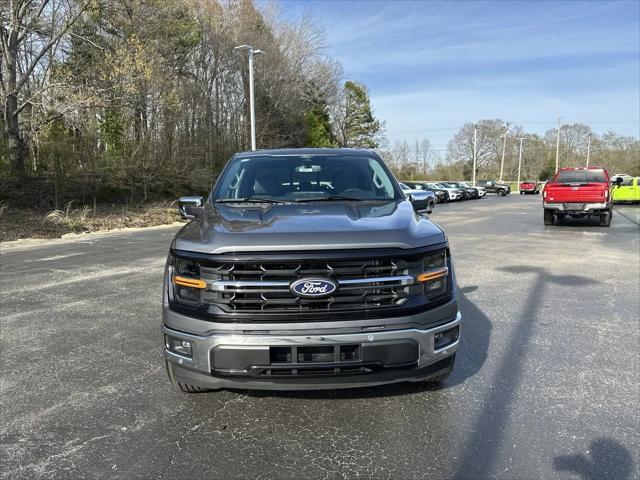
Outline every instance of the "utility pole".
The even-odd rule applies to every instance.
[[[477,128],[476,124],[474,124],[474,128],[473,149],[473,167],[472,180],[472,184],[475,188],[476,184],[476,176],[477,154]]]
[[[587,155],[586,166],[589,167],[590,157],[590,147],[592,135],[590,133],[588,136]]]
[[[518,140],[520,140],[519,156],[518,169],[518,175],[517,182],[518,190],[520,189],[521,173],[522,152],[522,147],[524,138],[519,136]]]
[[[249,85],[250,107],[251,140],[251,150],[256,151],[256,139],[255,116],[254,84],[254,55],[263,54],[263,50],[256,49],[248,45],[241,45],[234,47],[235,51],[248,51],[249,73]]]
[[[560,117],[557,121],[557,135],[556,156],[556,160],[555,173],[557,173],[559,168],[559,154],[560,136],[561,122],[564,117]]]
[[[502,182],[503,178],[503,174],[504,162],[506,146],[507,137],[510,125],[510,123],[506,122],[505,125],[505,130],[503,146],[501,163],[500,174],[499,182]]]

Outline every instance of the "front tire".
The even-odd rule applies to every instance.
[[[505,190],[501,189],[497,191],[497,195],[503,197],[506,195]]]
[[[553,210],[544,209],[544,225],[547,226],[553,226],[554,224],[554,215]]]

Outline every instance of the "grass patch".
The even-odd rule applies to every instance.
[[[76,233],[104,231],[120,228],[133,227],[146,227],[173,223],[182,220],[176,207],[168,203],[151,204],[141,208],[131,209],[121,206],[112,205],[108,206],[98,206],[95,211],[91,208],[86,206],[75,208],[73,202],[69,202],[63,210],[54,210],[46,213],[25,209],[13,209],[6,205],[0,205],[0,242],[31,238],[58,238],[67,233]]]

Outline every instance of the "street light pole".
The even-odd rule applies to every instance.
[[[472,180],[472,184],[475,188],[476,184],[476,175],[477,153],[477,127],[474,123],[474,129],[473,150],[473,167]]]
[[[523,139],[525,138],[521,137],[517,139],[521,140],[520,141],[519,155],[518,170],[518,177],[517,182],[518,190],[520,191],[521,170],[522,152]]]
[[[557,173],[559,168],[559,154],[560,136],[561,122],[564,117],[560,117],[557,121],[558,126],[557,129],[557,135],[556,156],[556,160],[555,173]]]
[[[237,51],[248,51],[249,75],[249,86],[250,108],[251,143],[251,150],[256,151],[256,139],[255,116],[254,82],[254,55],[263,54],[263,50],[256,49],[248,45],[240,45],[233,48]]]
[[[588,136],[587,155],[586,166],[589,167],[590,157],[590,147],[592,135],[590,133]]]
[[[502,182],[503,178],[503,171],[505,154],[507,137],[509,129],[510,123],[506,122],[508,123],[505,123],[505,130],[503,146],[501,163],[500,174],[499,182]]]

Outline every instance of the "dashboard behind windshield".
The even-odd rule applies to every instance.
[[[287,155],[283,156],[269,155],[253,155],[245,157],[238,156],[229,163],[217,185],[213,197],[214,201],[236,199],[263,198],[287,201],[295,201],[307,199],[320,199],[338,196],[360,200],[389,200],[405,198],[398,191],[394,181],[381,161],[373,156],[357,155]]]

